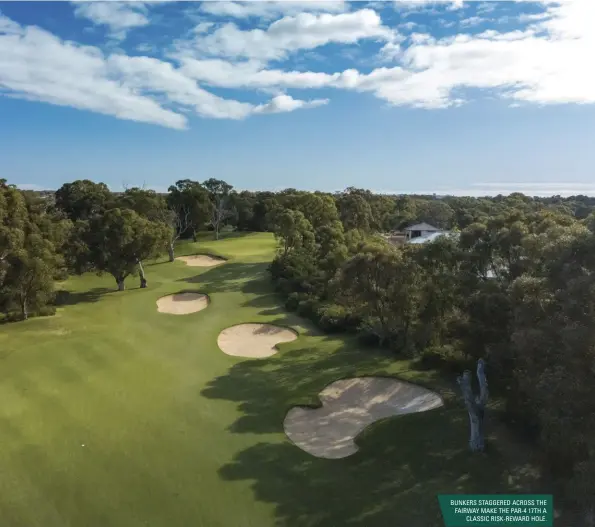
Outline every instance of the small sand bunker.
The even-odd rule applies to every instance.
[[[184,315],[194,313],[203,310],[208,306],[209,300],[207,295],[198,293],[185,292],[187,293],[180,293],[163,297],[157,300],[158,312],[179,315]]]
[[[225,263],[225,259],[209,255],[192,255],[190,256],[177,257],[176,260],[185,262],[188,266],[195,267],[210,267],[218,265]]]
[[[323,405],[318,409],[295,407],[288,412],[284,421],[285,433],[292,442],[311,455],[322,458],[333,459],[344,458],[357,452],[358,448],[354,441],[355,437],[368,426],[374,422],[387,417],[425,411],[442,406],[443,402],[440,396],[420,386],[395,379],[379,377],[363,377],[335,381],[318,394]]]
[[[287,328],[268,324],[259,324],[251,323],[249,324],[242,324],[230,327],[224,330],[219,334],[217,342],[220,349],[225,353],[229,355],[242,357],[259,358],[269,357],[277,353],[276,344],[294,341],[297,337],[295,332]]]

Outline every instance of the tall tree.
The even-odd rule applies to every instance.
[[[224,181],[213,178],[211,178],[203,182],[203,186],[208,190],[211,206],[210,223],[214,230],[216,239],[219,239],[220,229],[226,220],[233,215],[231,192],[233,187]]]
[[[25,239],[22,247],[10,253],[7,258],[8,266],[3,289],[4,296],[10,301],[17,304],[23,320],[27,320],[31,308],[40,308],[53,298],[54,286],[54,280],[60,276],[63,265],[63,258],[56,252],[56,248],[49,239],[44,239],[39,228],[30,222],[26,229]]]
[[[337,200],[337,204],[340,212],[340,218],[346,230],[356,229],[365,232],[369,231],[373,222],[372,210],[368,202],[359,193],[349,193],[341,195]]]
[[[175,214],[175,219],[170,215],[167,216],[167,223],[174,229],[177,234],[177,238],[182,237],[187,230],[192,235],[193,241],[197,241],[197,232],[204,227],[209,220],[210,208],[208,191],[200,183],[186,179],[178,181],[168,189],[167,204],[169,209]]]
[[[78,180],[63,185],[55,192],[55,203],[73,222],[79,220],[88,220],[96,214],[101,213],[112,205],[113,196],[108,187],[103,183],[95,183],[89,180]]]
[[[275,235],[280,242],[281,252],[282,256],[287,256],[290,251],[306,246],[312,249],[314,241],[314,233],[311,224],[300,211],[288,209],[275,209],[269,216],[269,220]]]
[[[31,310],[43,308],[53,296],[54,282],[63,273],[63,260],[57,251],[62,245],[69,225],[59,218],[51,217],[47,214],[42,202],[31,196],[26,197],[22,192],[0,180],[0,302],[5,312],[10,312],[14,308],[19,309],[22,319],[27,319]]]
[[[359,313],[365,314],[363,319],[368,331],[377,336],[381,343],[397,343],[401,349],[410,349],[411,341],[410,337],[415,324],[418,307],[418,275],[416,267],[411,260],[404,257],[403,253],[387,245],[371,244],[362,248],[361,252],[349,259],[342,267],[337,277],[335,285],[342,303],[348,306],[355,307]]]
[[[454,216],[454,211],[449,205],[441,200],[432,199],[430,200],[418,200],[416,203],[416,213],[417,221],[428,223],[442,229],[452,228]]]
[[[97,216],[90,222],[86,235],[87,257],[93,269],[100,273],[107,272],[115,278],[119,292],[125,289],[124,281],[130,275],[138,272],[142,287],[146,287],[146,281],[142,265],[142,261],[158,255],[165,245],[165,241],[168,235],[167,228],[163,223],[150,221],[130,209],[111,209],[101,216]]]
[[[144,189],[136,187],[125,189],[127,190],[117,198],[116,203],[117,207],[123,209],[127,208],[133,210],[138,214],[152,221],[163,221],[167,209],[167,205],[165,197],[150,189]]]

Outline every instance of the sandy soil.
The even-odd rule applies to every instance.
[[[176,261],[177,260],[185,262],[188,266],[197,267],[210,267],[222,264],[226,262],[226,260],[218,257],[207,255],[193,255],[189,256],[176,257]]]
[[[224,330],[219,334],[217,342],[219,347],[224,353],[234,356],[256,358],[262,358],[269,357],[277,353],[276,345],[280,343],[294,341],[297,337],[296,333],[287,328],[266,324],[257,324],[251,323],[233,326]]]
[[[356,436],[375,421],[392,416],[425,411],[442,406],[443,402],[440,396],[420,386],[395,379],[379,377],[363,377],[335,381],[318,394],[324,406],[317,409],[294,407],[288,412],[284,421],[285,433],[293,443],[313,456],[331,459],[344,458],[357,452],[358,448],[354,441]]]
[[[180,293],[163,297],[157,300],[158,312],[179,315],[183,315],[198,312],[207,307],[209,302],[208,296],[200,293]]]

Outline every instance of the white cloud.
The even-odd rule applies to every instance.
[[[468,18],[461,21],[460,25],[464,27],[469,27],[473,26],[478,25],[486,21],[487,20],[483,18],[478,16],[473,16]]]
[[[393,0],[393,4],[397,9],[406,10],[421,10],[433,12],[431,10],[437,6],[444,6],[450,10],[455,10],[464,7],[464,0]]]
[[[38,27],[21,28],[0,15],[0,91],[9,96],[88,110],[125,119],[182,129],[187,125],[187,117],[168,108],[173,104],[193,111],[202,117],[241,119],[253,114],[269,111],[289,111],[321,104],[317,101],[301,101],[290,98],[277,98],[264,105],[257,105],[221,98],[203,89],[191,78],[185,75],[170,63],[147,57],[131,57],[121,54],[106,56],[97,48],[63,41]]]
[[[20,26],[16,23],[10,19],[2,15],[0,11],[0,34],[19,34],[21,30]]]
[[[35,27],[19,28],[19,33],[0,33],[0,87],[12,96],[82,109],[115,116],[124,119],[129,119],[177,128],[185,128],[186,120],[183,116],[163,108],[151,99],[137,94],[117,80],[108,77],[106,65],[103,55],[97,48],[81,46],[72,43],[64,42],[47,32]]]
[[[279,88],[320,88],[329,86],[333,80],[338,78],[340,74],[329,75],[325,73],[313,72],[286,71],[278,69],[262,69],[259,61],[250,61],[239,63],[232,63],[219,59],[200,60],[183,58],[181,62],[181,71],[187,76],[214,86],[229,88],[246,88],[257,89],[274,87]]]
[[[312,49],[331,43],[351,44],[363,39],[372,39],[389,41],[395,38],[395,33],[383,24],[379,15],[372,9],[363,9],[355,12],[336,14],[324,14],[301,13],[295,16],[286,16],[274,22],[265,30],[260,29],[242,30],[232,23],[226,24],[209,35],[198,38],[191,44],[185,43],[181,51],[191,55],[197,52],[231,58],[245,58],[265,60],[275,60],[284,58],[291,52]]]
[[[329,100],[327,99],[318,99],[307,101],[297,100],[287,95],[279,95],[272,98],[270,102],[259,106],[254,109],[254,113],[261,113],[265,114],[270,113],[279,113],[290,112],[298,109],[313,108],[328,104]]]
[[[265,19],[275,10],[283,17],[262,29],[241,29],[233,22],[217,27],[204,20],[194,28],[193,40],[177,42],[168,61],[145,57],[130,57],[123,52],[107,54],[95,48],[64,41],[36,27],[23,28],[0,14],[0,90],[11,96],[76,107],[119,117],[183,129],[188,122],[184,113],[193,112],[203,117],[241,119],[254,114],[275,113],[315,107],[328,103],[328,99],[299,100],[284,92],[293,89],[335,89],[368,92],[391,104],[433,109],[463,104],[467,88],[489,90],[514,104],[595,103],[595,74],[590,66],[595,46],[595,36],[591,29],[595,20],[595,2],[588,0],[554,2],[542,0],[543,12],[516,15],[515,21],[527,24],[524,28],[506,32],[490,29],[478,34],[465,33],[439,38],[428,27],[405,37],[385,25],[376,10],[365,8],[350,12],[324,12],[327,2],[322,2],[308,12],[279,11],[278,2],[220,3],[205,9],[236,10],[226,14],[239,18],[258,16]],[[362,40],[375,41],[380,57],[391,63],[389,67],[361,70],[349,68],[334,72],[300,71],[307,52],[325,53],[327,44],[348,44],[352,49],[365,50],[367,46],[355,48]],[[269,102],[258,104],[226,99],[206,90],[205,86],[254,90],[275,95]],[[270,64],[297,54],[292,71]],[[113,4],[143,14],[143,8],[119,3]],[[121,18],[121,30],[134,22]],[[291,2],[292,9],[304,9],[301,2]],[[469,25],[478,21],[473,17],[461,23]],[[417,1],[413,4],[429,6],[432,2]],[[458,2],[445,4],[457,8],[463,4]],[[259,10],[268,9],[267,13],[252,15]]]
[[[267,20],[283,15],[295,15],[304,12],[326,12],[337,13],[346,11],[348,6],[343,0],[323,0],[319,1],[313,0],[288,0],[280,1],[271,0],[267,1],[250,1],[246,2],[230,1],[213,1],[203,2],[200,7],[200,10],[211,15],[235,18],[244,18],[255,17]]]
[[[502,33],[491,29],[478,35],[462,34],[436,40],[431,34],[410,34],[410,46],[402,51],[392,43],[393,58],[398,60],[398,65],[391,68],[379,68],[366,73],[351,69],[334,73],[285,71],[278,69],[267,69],[256,61],[233,63],[220,60],[182,60],[182,68],[191,77],[216,86],[254,88],[320,88],[327,87],[370,92],[392,104],[428,108],[443,108],[463,103],[461,96],[452,95],[460,88],[472,88],[498,90],[501,95],[515,102],[552,103],[595,103],[595,74],[589,65],[595,48],[595,36],[590,29],[595,21],[595,3],[590,0],[576,0],[548,6],[547,17],[534,17],[536,21],[530,28]]]
[[[170,63],[147,57],[131,57],[124,55],[111,55],[107,62],[109,70],[116,76],[121,76],[126,86],[135,92],[144,91],[166,94],[168,101],[194,108],[196,113],[204,117],[240,119],[248,116],[253,111],[253,106],[247,103],[221,98],[199,87],[196,82],[183,74]]]
[[[214,23],[209,21],[203,21],[196,25],[193,31],[194,31],[195,34],[201,34],[208,33],[209,30],[213,27]]]
[[[123,39],[128,31],[133,28],[148,25],[150,22],[145,13],[145,2],[140,1],[132,2],[102,1],[86,1],[82,2],[75,2],[75,8],[74,12],[77,17],[86,18],[90,20],[95,24],[108,26],[111,32],[112,37],[119,39]]]

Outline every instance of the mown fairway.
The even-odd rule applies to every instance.
[[[509,442],[499,437],[489,455],[473,457],[468,454],[466,412],[444,387],[454,386],[454,378],[445,384],[432,373],[413,370],[409,364],[337,337],[323,336],[295,317],[284,312],[270,287],[265,267],[273,255],[274,241],[269,234],[254,234],[181,246],[179,254],[210,252],[231,258],[227,264],[211,269],[191,268],[180,262],[147,265],[148,290],[139,290],[136,277],[127,281],[128,292],[112,292],[115,285],[111,277],[88,276],[73,279],[62,286],[71,292],[56,316],[0,326],[0,526],[5,527],[224,527],[288,525],[293,526],[377,526],[430,527],[442,525],[435,495],[439,493],[512,491],[518,480]],[[343,460],[314,459],[287,441],[281,424],[288,408],[297,403],[315,404],[318,391],[337,378],[362,374],[397,374],[435,388],[447,399],[442,409],[380,422],[359,437],[360,452]],[[248,360],[229,357],[217,349],[216,337],[223,328],[237,323],[265,321],[292,326],[300,332],[299,340],[281,346],[281,352],[268,360]],[[212,302],[206,310],[185,317],[157,313],[156,301],[159,297],[184,290],[208,293]]]

